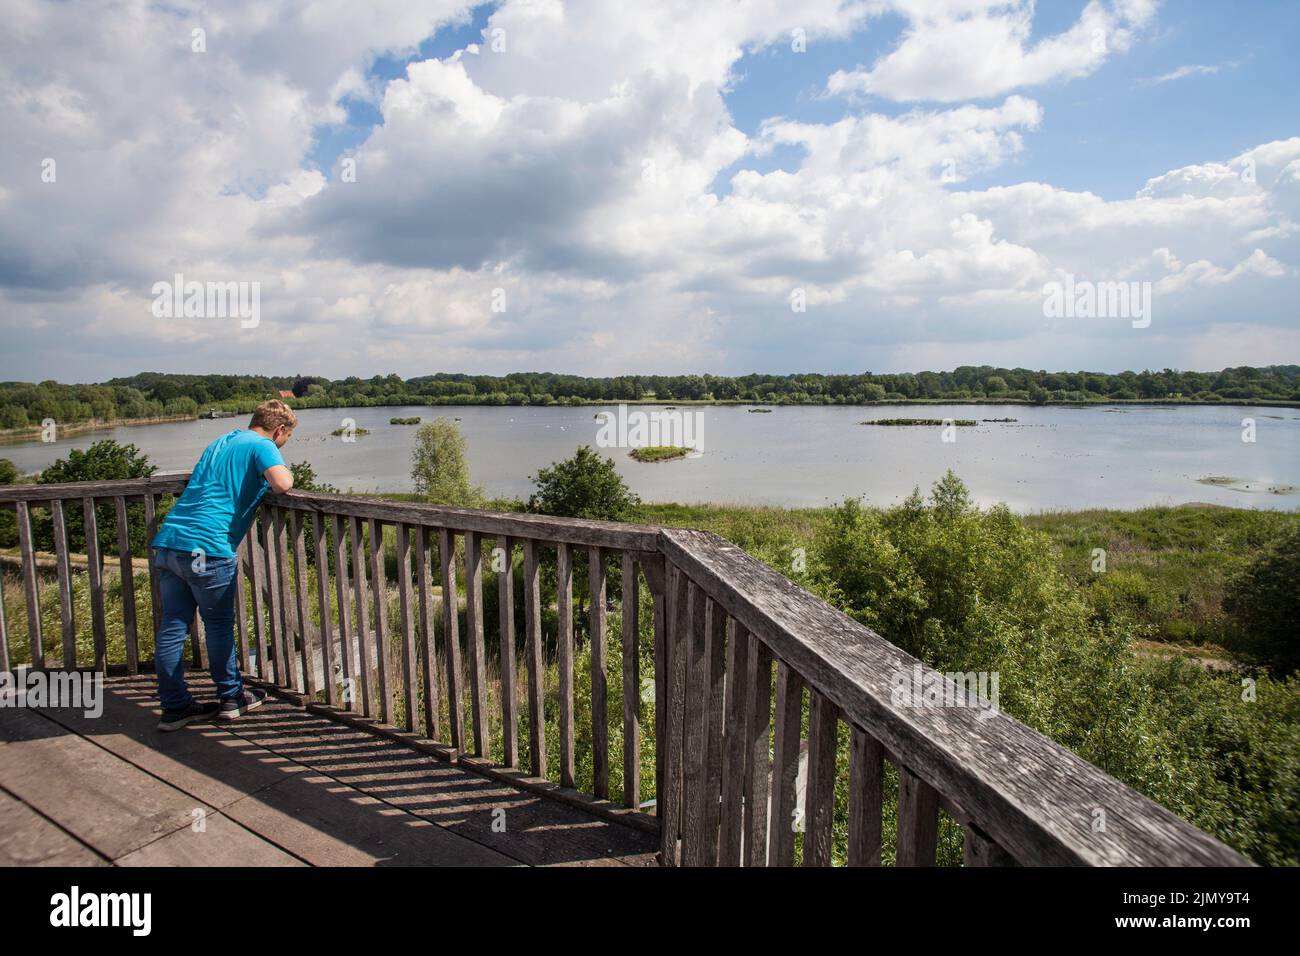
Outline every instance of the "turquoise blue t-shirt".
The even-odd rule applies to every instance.
[[[187,551],[202,550],[206,556],[232,558],[251,524],[258,504],[269,486],[264,477],[265,469],[285,463],[274,441],[255,432],[237,429],[217,439],[207,447],[193,470],[188,485],[167,515],[151,546]]]

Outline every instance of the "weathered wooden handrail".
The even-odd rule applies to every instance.
[[[268,495],[267,505],[302,511],[318,511],[393,524],[419,525],[428,528],[446,528],[458,533],[471,532],[486,536],[505,535],[576,546],[592,546],[623,550],[658,551],[660,529],[655,526],[539,515],[535,514],[458,508],[416,503],[392,502],[366,497],[292,491],[285,496]]]
[[[804,865],[829,865],[836,775],[848,773],[848,864],[880,864],[886,761],[898,770],[896,859],[899,866],[934,863],[941,810],[961,825],[967,864],[1239,865],[1247,862],[1230,849],[1016,720],[988,709],[902,705],[892,696],[900,675],[922,666],[914,658],[716,535],[698,531],[382,501],[370,498],[296,491],[267,498],[240,551],[236,633],[243,672],[299,695],[306,705],[529,789],[659,832],[664,865],[790,865],[801,833]],[[96,522],[96,509],[111,506],[116,522],[126,668],[140,668],[128,504],[141,501],[147,536],[156,531],[160,496],[182,492],[188,474],[134,480],[0,487],[0,507],[16,511],[32,666],[45,667],[31,510],[49,510],[59,592],[64,668],[79,667],[65,507],[79,506],[84,517],[95,670],[107,668],[104,568]],[[621,556],[621,662],[622,798],[611,803],[606,624],[609,561]],[[573,574],[576,550],[587,557],[590,793],[578,793]],[[641,811],[642,691],[639,648],[640,576],[648,585],[654,642],[653,707],[655,749],[654,816]],[[500,643],[493,661],[485,648],[485,543],[494,542]],[[546,692],[543,617],[553,607],[558,694]],[[390,611],[384,529],[391,528],[396,552],[395,607]],[[543,549],[554,556],[557,586],[544,596],[540,570]],[[0,593],[0,670],[14,667]],[[516,621],[514,553],[522,550],[523,621]],[[848,767],[836,767],[839,721],[849,729]],[[203,663],[202,623],[196,618],[192,632],[196,663]],[[158,581],[149,568],[155,634],[159,619]],[[558,767],[548,761],[547,730],[558,736]],[[522,684],[514,637],[523,625]],[[806,690],[808,738],[801,739]]]
[[[834,720],[842,719],[867,740],[855,741],[854,756],[874,741],[911,780],[907,782],[931,818],[941,804],[962,824],[977,829],[976,838],[1025,863],[1068,865],[1239,865],[1245,861],[1234,851],[1048,739],[1001,712],[961,706],[901,706],[893,699],[900,675],[909,677],[921,662],[715,534],[690,530],[664,529],[663,550],[673,568],[752,637],[811,692],[808,800],[830,798],[833,773],[818,774],[816,744],[834,738]],[[854,840],[879,831],[879,794],[873,793],[851,817],[873,813],[875,820],[850,820],[850,855],[855,854]],[[806,811],[805,858],[830,818],[816,819],[820,805]],[[781,734],[782,707],[778,704],[776,781],[785,779]],[[921,851],[933,857],[932,819],[917,827],[931,833]],[[778,692],[798,693],[789,676],[779,675]],[[698,633],[697,606],[684,615],[691,621],[690,637]],[[860,848],[864,856],[879,850],[878,845]],[[792,742],[797,760],[797,723]]]

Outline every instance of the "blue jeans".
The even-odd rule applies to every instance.
[[[197,609],[205,628],[210,672],[221,700],[238,699],[244,693],[236,655],[234,632],[237,557],[205,557],[200,570],[195,567],[199,562],[188,552],[166,548],[153,548],[153,565],[158,568],[162,608],[160,628],[156,640],[155,661],[161,701],[165,711],[181,711],[192,701],[186,681],[183,658],[186,638]]]

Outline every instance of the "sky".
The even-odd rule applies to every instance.
[[[1199,369],[1300,362],[1300,56],[1300,4],[1290,0],[750,0],[515,0],[479,5],[451,0],[78,4],[0,0],[0,380],[86,382],[144,371],[348,375],[554,371],[589,375],[910,371],[982,364],[1056,370]],[[1121,283],[1150,297],[1146,315],[1053,313],[1049,290]],[[235,282],[251,310],[225,315],[205,294]]]

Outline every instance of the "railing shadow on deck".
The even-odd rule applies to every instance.
[[[123,770],[138,769],[192,797],[193,806],[224,816],[311,864],[388,866],[581,865],[632,859],[650,852],[653,842],[644,835],[610,823],[593,830],[586,815],[444,762],[431,761],[373,735],[303,711],[270,706],[228,724],[196,724],[180,734],[157,734],[152,677],[108,679],[103,714],[93,718],[74,708],[40,708],[20,724],[0,719],[0,740],[17,741],[74,735],[94,743],[123,762]],[[51,816],[74,833],[84,822],[58,808]],[[199,678],[195,695],[211,697],[214,691],[209,682]],[[231,863],[230,852],[215,848],[218,863]],[[112,787],[112,780],[96,780],[98,787]],[[50,779],[48,789],[66,785]]]
[[[846,864],[880,865],[887,763],[897,774],[897,826],[892,835],[898,866],[935,863],[941,812],[960,826],[965,865],[1247,865],[1239,854],[1048,739],[988,706],[932,706],[895,700],[898,675],[918,672],[961,700],[963,689],[717,535],[700,531],[392,502],[351,496],[294,492],[267,498],[240,549],[241,596],[237,616],[240,665],[318,714],[658,835],[662,865],[830,865],[837,783],[848,782]],[[48,509],[57,563],[63,667],[108,666],[103,560],[95,526],[111,515],[116,526],[125,669],[139,671],[141,625],[135,618],[129,505],[138,502],[148,537],[157,529],[160,496],[182,492],[187,474],[117,482],[0,488],[0,507],[16,510],[28,620],[38,619],[39,589],[31,529],[32,508]],[[66,514],[77,507],[86,528],[93,662],[78,659]],[[582,704],[590,719],[577,735],[576,666],[573,574],[585,557],[588,585],[587,643],[591,687]],[[489,662],[485,632],[485,554],[492,555],[497,601],[498,659]],[[654,740],[653,815],[641,809],[642,728],[653,727]],[[643,702],[639,642],[643,602],[653,638],[653,673]],[[612,570],[623,596],[619,646],[606,641]],[[622,731],[621,794],[611,801],[610,728]],[[391,613],[383,540],[389,528],[396,547],[395,613]],[[558,716],[558,762],[547,757],[548,705]],[[546,645],[553,645],[559,693],[546,688]],[[522,622],[516,620],[516,549],[522,552]],[[540,566],[553,558],[557,586],[545,595]],[[0,619],[0,670],[12,667],[4,622]],[[33,667],[47,667],[38,633],[29,643]],[[847,760],[836,753],[841,723],[850,737]],[[202,664],[201,622],[195,621],[194,660]],[[555,625],[544,641],[543,618],[554,607]],[[578,790],[579,757],[590,790]],[[157,609],[157,581],[151,569],[148,584]],[[609,714],[611,696],[622,700],[621,713]]]

